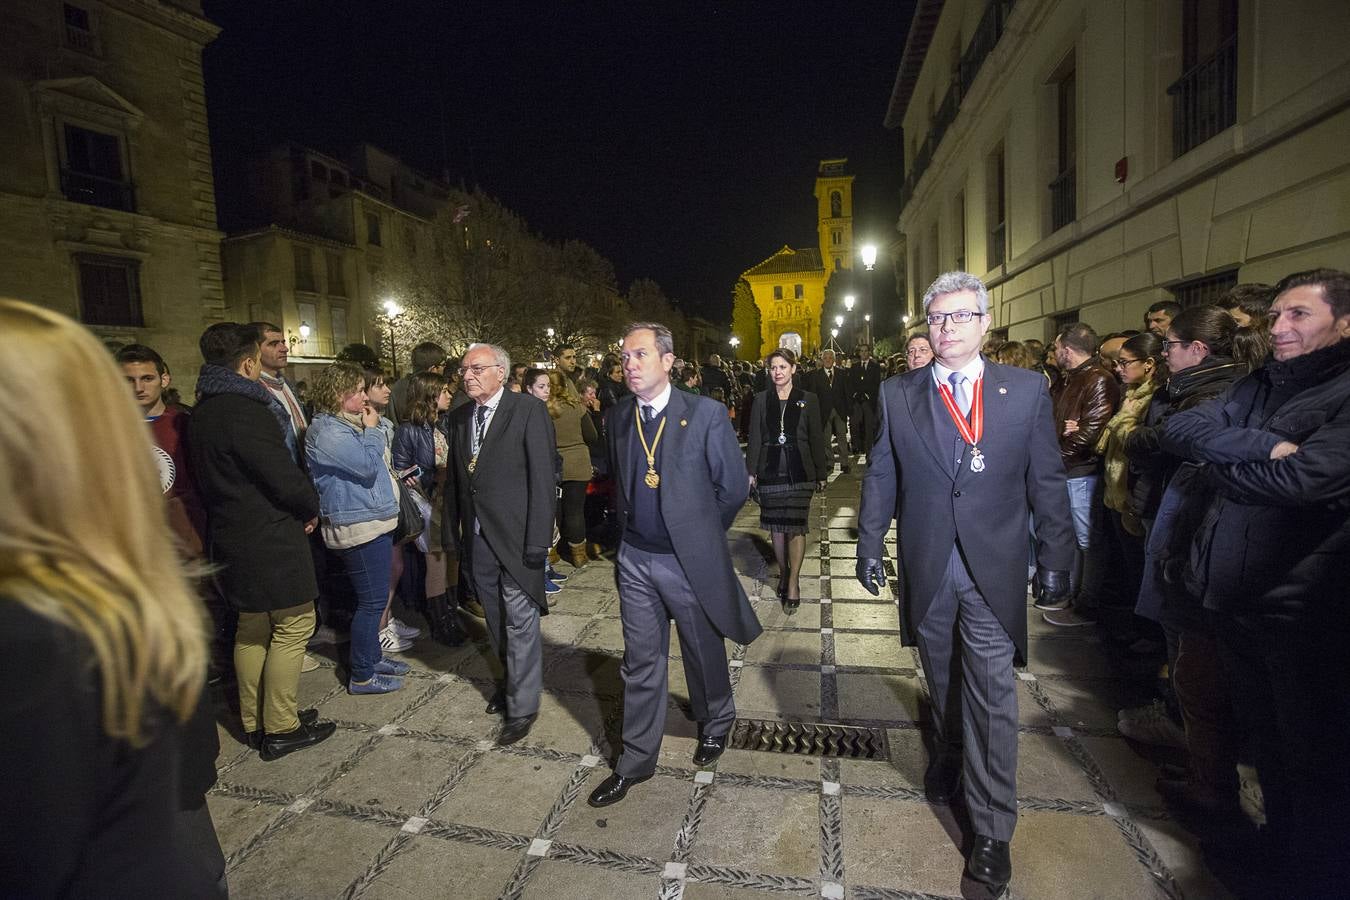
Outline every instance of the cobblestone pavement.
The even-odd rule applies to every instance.
[[[853,579],[858,478],[836,477],[815,508],[799,612],[787,617],[773,598],[772,556],[750,504],[730,534],[735,560],[767,631],[749,647],[729,647],[739,716],[874,727],[885,733],[889,758],[873,762],[729,749],[714,767],[699,771],[691,762],[696,730],[684,715],[685,683],[677,645],[672,646],[670,711],[658,774],[613,808],[592,810],[584,798],[608,774],[618,743],[622,638],[612,564],[602,560],[573,575],[543,625],[545,694],[539,720],[523,743],[502,749],[492,743],[501,719],[483,713],[494,675],[485,640],[453,651],[424,637],[403,658],[415,667],[402,692],[380,697],[348,697],[333,663],[301,677],[301,701],[339,724],[337,735],[315,748],[266,764],[241,744],[235,717],[222,713],[219,784],[209,799],[235,897],[677,898],[741,900],[776,897],[911,898],[984,896],[978,885],[962,878],[960,813],[924,802],[921,787],[925,758],[918,721],[926,687],[913,649],[900,647],[895,597],[870,598]],[[1204,866],[1193,839],[1169,816],[1152,786],[1158,771],[1114,730],[1119,706],[1140,700],[1112,670],[1089,628],[1057,633],[1032,615],[1031,666],[1019,674],[1021,818],[1012,846],[1015,873],[1010,895],[1019,898],[1227,897]]]

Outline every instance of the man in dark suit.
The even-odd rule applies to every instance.
[[[510,369],[510,358],[502,348],[487,344],[473,344],[460,365],[464,389],[473,401],[450,413],[446,513],[454,546],[467,570],[476,595],[483,607],[489,639],[505,670],[505,682],[488,702],[487,713],[505,712],[505,722],[498,738],[498,745],[514,744],[527,734],[538,712],[542,681],[540,616],[548,613],[543,572],[552,535],[556,488],[554,474],[555,436],[546,405],[530,395],[505,390],[504,381]]]
[[[642,322],[628,328],[621,347],[624,370],[632,394],[613,406],[605,417],[612,469],[617,487],[616,505],[623,530],[616,571],[625,646],[621,672],[624,683],[623,750],[613,773],[591,793],[588,803],[599,808],[622,800],[632,785],[651,778],[657,764],[667,708],[667,673],[671,619],[676,622],[691,704],[701,732],[693,763],[705,766],[720,757],[735,716],[724,638],[748,645],[762,629],[734,571],[725,534],[748,495],[749,479],[726,409],[717,402],[672,389],[673,339],[666,326]]]
[[[860,453],[869,453],[875,440],[877,427],[877,400],[882,376],[881,367],[871,356],[870,346],[862,345],[859,349],[857,360],[849,371],[852,383],[851,433],[855,449]]]
[[[836,367],[835,352],[827,349],[821,353],[821,367],[810,374],[807,389],[816,395],[819,400],[823,427],[828,444],[829,436],[833,434],[837,445],[838,461],[843,473],[849,473],[851,458],[848,436],[847,418],[850,410],[851,384],[849,374],[845,369]]]
[[[990,324],[987,289],[973,274],[953,272],[939,276],[923,298],[935,359],[931,365],[890,378],[880,388],[880,435],[864,477],[859,518],[857,579],[874,595],[883,584],[883,540],[894,517],[899,521],[897,570],[903,580],[902,603],[903,643],[918,645],[932,700],[937,747],[924,780],[931,800],[943,803],[954,796],[959,778],[965,780],[965,800],[976,836],[965,869],[973,879],[998,887],[1011,879],[1010,841],[1016,822],[1017,704],[1013,665],[1027,657],[1027,517],[1034,512],[1041,592],[1053,596],[1066,594],[1074,540],[1060,455],[1045,380],[1036,372],[987,362],[978,352]]]

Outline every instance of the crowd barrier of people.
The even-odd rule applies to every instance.
[[[1016,808],[1017,705],[1013,667],[1028,661],[1027,590],[1049,629],[1095,629],[1159,689],[1155,703],[1120,710],[1118,732],[1136,742],[1185,752],[1156,785],[1175,809],[1255,835],[1276,883],[1330,897],[1339,885],[1343,849],[1336,815],[1350,799],[1350,667],[1343,665],[1350,612],[1344,601],[1350,546],[1350,274],[1317,268],[1270,285],[1240,284],[1214,304],[1153,303],[1140,329],[1101,335],[1084,322],[1065,326],[1050,343],[992,340],[987,289],[967,272],[942,274],[924,295],[925,328],[885,361],[826,350],[810,361],[778,348],[757,366],[712,355],[701,367],[677,359],[669,330],[654,322],[630,325],[616,354],[581,363],[574,346],[556,347],[547,369],[513,363],[501,346],[474,344],[458,359],[432,341],[413,347],[410,373],[393,381],[371,348],[353,344],[302,386],[286,378],[288,344],[274,323],[215,323],[202,334],[195,404],[172,402],[172,375],[153,347],[125,345],[110,359],[88,332],[63,317],[17,301],[0,301],[0,322],[25,351],[1,364],[15,395],[62,414],[12,417],[4,452],[0,585],[10,685],[4,701],[17,739],[6,742],[7,771],[29,773],[8,827],[45,828],[38,850],[4,851],[4,870],[33,878],[34,894],[92,891],[111,880],[224,894],[224,863],[204,804],[218,747],[203,686],[233,683],[241,738],[269,762],[324,742],[337,727],[297,704],[299,680],[323,642],[349,647],[338,665],[353,696],[400,691],[410,666],[396,657],[424,634],[402,617],[423,616],[434,640],[464,644],[464,616],[481,618],[503,674],[486,710],[503,716],[496,742],[509,746],[530,733],[542,691],[540,618],[566,599],[566,577],[606,553],[615,561],[625,642],[623,751],[588,803],[608,807],[654,773],[664,727],[670,623],[675,622],[699,733],[693,763],[707,766],[722,754],[735,713],[723,641],[752,642],[762,629],[732,566],[724,532],[750,495],[771,538],[783,608],[795,612],[812,497],[832,475],[864,460],[856,577],[873,594],[885,584],[884,537],[897,522],[902,642],[918,646],[932,701],[927,797],[966,805],[973,830],[966,873],[993,886],[1008,883]],[[125,809],[116,824],[100,801]],[[121,785],[115,798],[89,780]]]

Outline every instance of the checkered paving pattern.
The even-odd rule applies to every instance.
[[[857,475],[834,478],[815,504],[800,609],[789,617],[772,597],[777,575],[753,505],[742,513],[730,535],[736,566],[767,630],[751,646],[728,646],[740,716],[870,726],[886,730],[891,758],[878,762],[728,750],[714,767],[698,770],[691,761],[695,740],[677,641],[672,640],[670,712],[657,775],[612,808],[592,810],[584,798],[608,774],[619,744],[622,638],[612,564],[602,560],[573,575],[544,623],[545,693],[539,719],[523,743],[501,749],[493,743],[501,718],[483,713],[496,668],[484,639],[452,651],[424,637],[403,658],[415,667],[402,692],[376,697],[348,697],[332,662],[302,677],[300,703],[339,723],[338,733],[320,746],[266,764],[241,744],[233,717],[222,712],[220,782],[208,800],[227,858],[231,894],[241,898],[724,898],[728,900],[796,896],[866,900],[988,896],[962,875],[961,811],[927,803],[922,793],[925,681],[914,650],[900,647],[895,596],[872,598],[853,580]],[[1059,632],[1032,615],[1031,666],[1020,672],[1019,825],[1012,846],[1015,877],[1007,896],[1031,898],[1226,897],[1204,865],[1192,838],[1168,815],[1152,786],[1158,771],[1115,732],[1116,710],[1140,699],[1108,665],[1088,628]]]

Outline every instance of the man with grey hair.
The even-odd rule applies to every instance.
[[[529,394],[506,391],[503,384],[510,369],[510,356],[499,346],[476,343],[470,346],[459,369],[465,391],[472,400],[449,414],[449,451],[444,505],[452,547],[465,562],[473,588],[484,610],[489,640],[503,668],[504,680],[487,705],[487,713],[505,712],[505,721],[497,739],[500,746],[515,743],[527,734],[538,712],[542,682],[540,616],[548,613],[543,573],[552,536],[556,487],[554,475],[555,438],[553,425],[545,404]]]
[[[622,365],[631,392],[607,411],[605,428],[616,489],[617,518],[623,528],[616,569],[625,647],[621,673],[624,684],[622,752],[613,773],[589,795],[588,804],[600,808],[623,800],[631,786],[651,778],[657,766],[668,704],[670,621],[675,621],[693,716],[699,723],[699,741],[692,760],[697,766],[709,765],[722,754],[735,714],[724,639],[748,645],[762,629],[734,570],[725,534],[748,496],[749,482],[744,461],[725,408],[719,402],[672,389],[673,342],[669,329],[653,322],[630,325],[622,341]]]
[[[960,271],[942,274],[923,296],[934,362],[886,380],[879,389],[879,433],[862,486],[856,572],[858,580],[875,596],[884,584],[883,546],[893,518],[899,522],[897,571],[903,579],[902,601],[903,643],[918,646],[929,688],[936,739],[924,783],[930,801],[954,800],[960,779],[975,836],[965,868],[972,879],[1000,887],[1012,878],[1009,845],[1017,820],[1016,786],[1018,719],[1014,662],[1027,657],[1027,521],[1034,512],[1041,593],[1052,598],[1067,592],[1072,536],[1065,483],[1045,380],[1033,371],[988,362],[979,352],[990,323],[987,291],[977,277]]]
[[[822,422],[828,443],[829,436],[833,434],[836,444],[839,464],[843,473],[849,473],[851,459],[849,443],[847,418],[850,411],[851,384],[848,371],[836,366],[836,358],[833,350],[827,349],[821,353],[820,367],[808,375],[808,387],[819,399]]]

